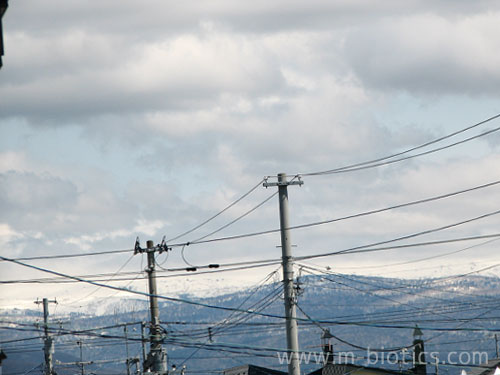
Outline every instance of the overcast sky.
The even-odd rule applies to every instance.
[[[328,169],[389,155],[476,123],[500,112],[500,3],[493,1],[324,1],[128,1],[88,1],[12,0],[4,17],[5,56],[0,75],[0,254],[11,257],[131,249],[137,236],[159,242],[164,234],[170,239],[203,221],[250,189],[265,176],[285,172],[292,175]],[[334,218],[472,187],[498,179],[500,137],[493,135],[431,155],[375,169],[321,177],[304,177],[304,187],[289,187],[292,225]],[[493,187],[442,201],[293,232],[294,253],[303,256],[386,240],[448,224],[497,210],[500,188]],[[312,261],[336,271],[403,277],[441,276],[469,271],[500,262],[495,243],[427,261],[388,267],[379,266],[444,254],[479,242],[352,256],[339,256]],[[186,247],[185,256],[193,264],[219,263],[280,257],[278,233],[260,237]],[[96,289],[56,284],[47,286],[2,285],[0,306],[22,305],[38,297],[57,297],[68,305]],[[162,281],[160,291],[169,295],[207,290],[209,280],[220,286],[252,285],[273,268]],[[31,262],[40,266],[72,274],[115,272],[130,258],[126,253],[113,256]],[[244,219],[215,235],[223,236],[278,228],[278,203],[276,197]],[[215,221],[178,241],[194,240],[231,221],[273,193],[262,187]],[[418,240],[442,239],[498,232],[500,220],[494,217]],[[0,267],[1,280],[51,276],[2,263]],[[452,140],[458,140],[500,126],[499,119]],[[185,266],[176,247],[163,267]],[[141,261],[136,255],[123,270],[140,271]],[[99,289],[92,297],[105,297],[113,292]],[[131,285],[142,291],[146,284],[141,280]]]

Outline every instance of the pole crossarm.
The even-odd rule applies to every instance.
[[[286,186],[293,185],[297,185],[301,186],[305,183],[302,181],[300,176],[295,176],[293,180],[288,181],[286,179],[286,175],[283,173],[279,175],[284,175],[285,177],[283,180],[279,180],[276,182],[268,182],[267,176],[264,180],[263,187],[267,187],[265,188],[272,187]],[[298,180],[294,180],[296,178]]]

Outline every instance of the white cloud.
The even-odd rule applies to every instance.
[[[15,170],[20,171],[26,171],[28,164],[26,158],[25,152],[13,151],[7,151],[5,152],[0,152],[0,173],[4,173],[6,172]]]
[[[150,221],[143,219],[139,219],[137,222],[136,226],[134,227],[132,231],[138,233],[142,233],[151,236],[157,235],[158,231],[163,228],[164,228],[167,223],[165,221],[157,220]]]
[[[8,224],[4,223],[0,223],[0,239],[2,242],[2,246],[4,246],[8,243],[13,240],[21,237],[21,234],[18,233],[11,228]]]
[[[321,170],[383,156],[434,138],[443,128],[431,129],[471,108],[466,117],[484,117],[483,98],[498,98],[498,5],[487,1],[459,2],[388,1],[378,5],[365,1],[302,1],[235,3],[231,1],[183,2],[173,8],[163,1],[135,2],[124,0],[119,8],[112,2],[33,1],[13,3],[5,17],[6,53],[0,86],[0,130],[7,135],[0,144],[0,179],[1,237],[19,244],[16,254],[28,255],[101,249],[131,248],[137,234],[159,241],[164,233],[170,238],[202,222],[250,188],[263,176],[283,171],[293,173]],[[475,146],[374,170],[322,178],[307,178],[304,187],[290,191],[293,224],[336,217],[454,190],[496,178],[497,152],[477,142]],[[298,253],[337,249],[412,232],[488,211],[495,205],[493,195],[485,192],[456,200],[293,233]],[[251,259],[279,255],[278,234],[241,241],[188,247],[186,255],[197,262]],[[218,235],[236,234],[278,227],[277,200],[273,201]],[[190,240],[207,233],[238,217],[272,193],[260,187],[252,196],[199,231],[183,239]],[[384,105],[394,99],[395,91],[407,91],[409,100],[429,126],[416,126],[417,120]],[[116,271],[116,261],[104,265],[90,259],[82,262],[49,264],[75,273]],[[430,115],[435,100],[466,94],[467,107],[443,103],[437,116]],[[467,233],[490,231],[497,223],[493,220],[468,227]],[[178,253],[173,252],[168,264],[183,264]],[[356,259],[357,265],[380,261],[370,257]],[[353,261],[338,258],[337,265]],[[399,121],[384,121],[398,115]]]
[[[148,43],[127,44],[126,39],[90,34],[80,31],[41,41],[39,36],[20,35],[17,42],[21,47],[18,53],[14,52],[11,79],[0,86],[6,97],[1,105],[3,116],[22,116],[43,121],[73,118],[72,122],[81,117],[94,117],[100,115],[136,111],[140,113],[164,109],[190,109],[211,106],[224,94],[237,92],[243,95],[268,95],[283,89],[284,81],[271,51],[261,47],[258,39],[202,30],[201,33],[187,33]],[[121,51],[115,55],[109,52],[115,50]],[[89,61],[89,56],[95,56],[95,60]]]
[[[496,67],[500,62],[500,39],[495,29],[500,19],[500,12],[485,12],[466,16],[453,18],[433,13],[424,13],[400,18],[388,17],[353,31],[347,38],[345,48],[348,57],[355,71],[366,85],[380,89],[397,89],[417,94],[422,93],[431,95],[450,94],[474,94],[498,96],[499,92],[497,88],[500,81],[500,75]]]
[[[136,225],[132,228],[117,229],[104,232],[97,232],[90,234],[86,234],[70,237],[63,240],[65,243],[75,245],[80,249],[87,250],[92,249],[95,244],[106,240],[124,239],[126,241],[131,241],[131,233],[138,235],[146,235],[150,237],[157,236],[159,235],[158,231],[166,226],[167,223],[159,220],[149,221],[142,219],[138,219]]]

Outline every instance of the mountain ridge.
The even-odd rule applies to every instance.
[[[418,323],[424,330],[424,337],[428,340],[437,335],[452,342],[463,341],[453,347],[468,351],[475,340],[485,346],[491,356],[495,350],[491,332],[485,329],[500,329],[495,315],[500,278],[475,275],[451,278],[418,279],[414,280],[326,273],[319,275],[298,276],[299,287],[298,308],[300,343],[302,350],[319,351],[321,331],[327,328],[339,339],[360,347],[393,347],[411,345],[413,328]],[[208,367],[221,369],[248,362],[268,367],[283,368],[277,361],[276,353],[266,352],[266,357],[260,357],[257,349],[241,349],[242,344],[252,348],[284,348],[285,339],[282,319],[259,316],[259,312],[280,317],[284,315],[280,281],[265,285],[216,296],[201,297],[185,294],[183,298],[210,305],[228,307],[234,311],[225,311],[169,301],[160,301],[160,316],[167,333],[166,345],[170,364],[180,362],[197,351],[187,363],[191,369],[203,370]],[[56,359],[58,353],[75,357],[78,353],[74,337],[64,334],[66,330],[79,331],[93,327],[106,327],[132,322],[138,323],[130,326],[128,345],[134,355],[140,354],[140,321],[149,321],[148,302],[142,299],[115,297],[104,301],[96,299],[84,309],[55,314],[52,318],[55,333],[60,334],[56,339]],[[86,356],[89,360],[126,358],[123,327],[100,330],[98,337],[86,336]],[[40,312],[33,309],[0,310],[0,320],[12,323],[10,328],[16,328],[15,323],[33,324],[40,321]],[[11,358],[28,350],[41,351],[41,339],[27,345],[5,344],[4,349]],[[0,341],[33,335],[38,330],[34,328],[30,331],[6,331],[1,334]],[[445,353],[450,349],[439,337],[428,342],[429,348]],[[354,349],[340,341],[334,339],[336,352]],[[104,365],[95,369],[123,369],[124,363]],[[460,327],[456,332],[433,331],[439,329]],[[8,375],[11,370],[6,360],[3,375]],[[316,369],[318,365],[304,365],[305,369]],[[464,329],[481,329],[485,331],[465,331]],[[107,334],[118,338],[104,338]]]

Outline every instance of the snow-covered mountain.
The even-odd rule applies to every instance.
[[[395,348],[411,345],[413,340],[413,328],[417,323],[423,330],[426,350],[440,352],[440,360],[447,362],[447,353],[454,351],[484,351],[491,359],[495,352],[494,330],[500,330],[500,317],[497,312],[500,305],[500,279],[492,277],[467,276],[439,279],[408,280],[333,274],[299,277],[298,282],[298,309],[301,349],[310,352],[320,351],[320,337],[326,327],[337,338],[333,340],[335,352],[352,351],[362,364],[367,354],[361,348]],[[185,302],[160,301],[160,316],[167,334],[165,345],[168,351],[170,364],[183,362],[189,355],[188,368],[193,370],[222,369],[245,363],[249,363],[283,369],[278,360],[276,350],[285,348],[281,284],[276,282],[255,288],[247,288],[234,292],[202,297],[192,294],[177,295]],[[124,369],[126,350],[123,326],[111,328],[118,324],[135,322],[127,330],[129,356],[141,356],[141,321],[149,320],[148,301],[140,298],[112,298],[90,300],[74,311],[59,311],[52,319],[55,338],[56,355],[75,356],[80,355],[76,340],[84,340],[84,358],[89,361],[116,360],[117,362],[90,366],[89,369]],[[35,324],[41,320],[40,311],[13,309],[0,311],[1,326],[9,328],[0,331],[0,341],[37,337],[39,329]],[[2,344],[3,348],[13,363],[25,352],[41,354],[42,343],[39,339]],[[82,336],[69,334],[96,327],[107,327]],[[313,370],[320,365],[304,363],[303,370]],[[3,375],[9,375],[12,368],[6,360]],[[443,365],[439,373],[449,372],[451,367]],[[36,366],[25,359],[23,366]],[[236,310],[219,309],[214,307],[232,308]],[[190,304],[189,300],[203,305]],[[435,369],[429,366],[428,373]]]

